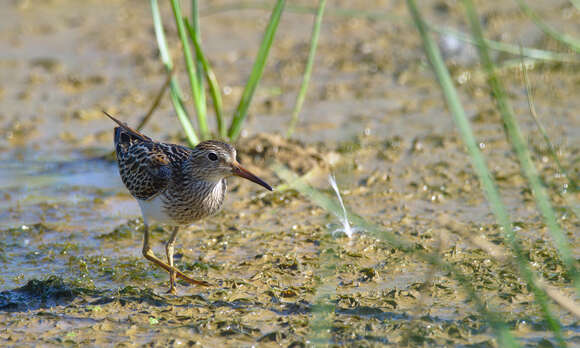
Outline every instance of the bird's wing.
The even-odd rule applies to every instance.
[[[120,126],[115,128],[114,140],[120,175],[125,185],[133,196],[139,199],[148,200],[163,192],[167,187],[173,175],[178,173],[183,163],[190,155],[192,150],[183,146],[156,142],[145,135],[131,128],[122,122],[105,112],[107,116]]]
[[[172,170],[172,164],[170,159],[160,146],[153,142],[135,142],[126,146],[117,146],[117,156],[120,175],[125,185],[132,195],[138,199],[147,200],[152,198],[164,191],[170,181]]]

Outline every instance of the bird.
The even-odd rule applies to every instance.
[[[142,253],[144,257],[169,273],[169,289],[167,293],[176,294],[176,276],[193,285],[210,286],[206,281],[193,279],[175,267],[173,257],[176,238],[181,228],[189,225],[196,221],[216,214],[222,207],[227,189],[227,178],[231,176],[239,176],[262,186],[269,191],[273,190],[270,185],[240,165],[236,158],[236,149],[230,144],[216,140],[208,140],[201,142],[192,148],[176,144],[157,142],[103,111],[118,127],[114,127],[114,144],[119,171],[122,181],[130,193],[137,201],[140,207],[144,224],[144,232]],[[171,234],[165,245],[167,262],[162,261],[153,252],[150,245],[149,225],[153,223],[163,224],[173,227]]]

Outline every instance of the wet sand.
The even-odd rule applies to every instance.
[[[165,79],[158,55],[147,1],[45,1],[12,1],[1,6],[0,17],[0,234],[0,320],[5,323],[0,335],[2,346],[44,345],[138,346],[304,346],[310,336],[311,309],[326,275],[321,273],[323,256],[330,249],[336,263],[336,293],[331,300],[337,306],[330,337],[335,345],[380,346],[412,346],[497,345],[491,329],[451,276],[363,232],[351,239],[334,234],[340,221],[291,189],[265,193],[257,186],[233,178],[224,211],[191,227],[176,243],[176,265],[187,273],[214,284],[206,289],[179,283],[179,296],[166,295],[168,276],[141,257],[142,225],[137,204],[120,183],[115,163],[101,157],[112,150],[112,123],[101,115],[102,108],[135,125]],[[283,184],[270,167],[277,160],[302,175],[314,169],[312,184],[332,195],[325,176],[333,171],[346,204],[356,213],[431,252],[435,252],[470,276],[479,295],[498,311],[524,345],[556,344],[536,302],[512,263],[496,261],[472,241],[476,238],[505,251],[501,236],[422,49],[420,40],[409,20],[404,2],[379,1],[356,5],[362,10],[384,9],[386,19],[333,16],[332,8],[353,6],[349,2],[329,4],[312,81],[294,141],[284,139],[307,53],[312,16],[288,11],[284,14],[265,73],[254,100],[242,139],[236,144],[241,163],[274,185]],[[572,298],[574,291],[505,136],[474,50],[460,42],[458,48],[445,51],[473,127],[533,266],[552,285]],[[229,115],[241,94],[269,14],[256,8],[206,13],[201,20],[203,43],[225,94],[224,103]],[[575,178],[579,177],[580,126],[577,65],[544,63],[530,69],[537,110],[564,165]],[[576,257],[580,256],[579,223],[561,194],[566,181],[557,170],[529,113],[520,70],[506,67],[501,74],[531,150]],[[542,34],[512,3],[479,4],[489,38],[553,50],[564,49]],[[167,97],[144,131],[159,140],[185,143]],[[535,3],[545,19],[579,38],[577,13],[566,1]],[[424,12],[431,22],[466,30],[462,9],[440,1],[424,1]],[[570,346],[580,343],[579,320],[559,307],[552,306]],[[169,5],[161,6],[174,59],[182,67]],[[155,252],[161,256],[168,231],[158,226],[153,233]],[[177,74],[187,92],[186,74],[181,70]],[[499,63],[507,63],[507,56],[497,55]]]

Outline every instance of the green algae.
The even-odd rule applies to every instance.
[[[181,232],[176,245],[176,265],[186,273],[213,283],[213,287],[193,287],[179,281],[177,296],[167,294],[168,274],[141,257],[142,227],[138,207],[123,188],[113,163],[84,159],[110,152],[111,131],[82,107],[47,95],[45,126],[56,120],[76,129],[55,143],[49,126],[29,127],[30,121],[6,127],[14,139],[26,138],[43,157],[45,151],[57,153],[64,147],[82,155],[79,159],[21,163],[22,171],[7,171],[2,163],[2,223],[0,243],[0,319],[3,323],[0,346],[88,346],[307,346],[313,324],[312,312],[320,308],[332,314],[323,342],[334,346],[497,346],[490,328],[449,274],[435,269],[392,246],[361,233],[351,240],[331,235],[338,227],[334,217],[303,199],[295,190],[282,188],[265,194],[237,179],[229,180],[230,190],[224,212]],[[494,259],[471,239],[476,236],[503,250],[500,227],[493,223],[461,145],[449,124],[437,124],[442,120],[440,99],[414,49],[391,50],[404,37],[406,47],[418,43],[383,23],[355,20],[331,25],[341,41],[319,47],[331,66],[347,83],[322,78],[312,93],[329,104],[308,111],[304,130],[298,130],[296,136],[309,142],[287,141],[273,134],[251,134],[237,145],[241,162],[274,184],[280,183],[266,168],[274,158],[308,178],[323,191],[331,192],[325,183],[328,170],[335,171],[346,203],[364,216],[412,243],[414,249],[436,254],[468,274],[479,296],[502,314],[513,334],[530,347],[555,345],[528,288],[513,270],[512,259]],[[497,167],[492,169],[517,221],[514,226],[522,237],[526,256],[549,284],[571,297],[570,278],[547,239],[546,228],[531,212],[532,198],[507,153],[509,147],[494,124],[498,116],[489,110],[485,89],[475,76],[466,82],[463,92],[469,98],[483,143],[479,146]],[[67,91],[65,97],[101,105],[139,112],[157,75],[148,64],[147,45],[127,46],[128,39],[98,41],[100,31],[119,26],[112,20],[110,26],[94,28],[96,42],[128,54],[119,61],[131,60],[131,76],[146,75],[148,84],[139,82],[139,93],[125,89],[137,81],[120,78],[114,94],[106,83],[119,77],[96,79],[74,73],[74,67],[56,58],[67,74],[52,71]],[[558,205],[558,217],[576,246],[579,223],[558,193],[565,188],[556,168],[542,158],[548,155],[543,145],[532,146],[547,186]],[[565,86],[574,86],[576,77],[570,69],[540,66],[530,73],[543,81],[538,99],[565,105],[576,98],[573,88],[554,88],[544,76],[552,77]],[[553,132],[563,136],[556,146],[563,163],[577,174],[577,144],[566,142],[576,127],[572,111],[549,104],[558,115]],[[284,89],[292,87],[294,57],[300,45],[290,40],[279,49],[279,64],[269,83]],[[284,109],[283,94],[256,104],[256,130]],[[580,330],[577,318],[553,304],[570,346],[577,344]],[[22,88],[16,79],[13,87],[7,85],[3,101],[8,101],[0,121],[39,113],[18,102],[18,113],[10,112],[10,96]],[[380,28],[385,41],[348,43],[347,26],[365,35]],[[394,84],[376,71],[352,76],[352,60],[393,72]],[[165,228],[152,229],[154,253],[164,259],[164,243],[169,235]],[[150,129],[166,140],[168,110],[161,107],[157,125],[153,119]],[[105,18],[120,16],[133,24],[140,8],[132,5],[131,11],[111,11]],[[332,246],[332,277],[320,276],[325,264],[329,242]],[[0,149],[10,161],[29,156],[11,146]],[[31,69],[50,69],[55,62],[24,64]],[[443,214],[462,224],[456,229],[438,218]],[[238,66],[244,70],[242,58],[231,75],[235,96]],[[493,9],[490,21],[503,20],[504,10]],[[320,285],[332,280],[332,285],[319,302]],[[95,7],[95,11],[108,11],[124,4]],[[327,135],[321,137],[307,127],[326,129]],[[216,68],[231,66],[229,58],[215,63]],[[61,13],[54,13],[55,22],[68,25]],[[28,98],[46,94],[30,88]],[[103,83],[106,91],[87,89]],[[149,32],[138,30],[129,40]],[[117,70],[123,63],[106,65]],[[18,13],[25,18],[35,11]]]
[[[97,293],[94,290],[83,287],[71,282],[66,281],[59,277],[52,275],[43,280],[34,279],[30,280],[22,287],[11,290],[4,291],[0,293],[0,310],[12,312],[21,311],[27,311],[58,306],[72,301],[80,295],[89,295]]]
[[[113,241],[117,241],[125,239],[134,238],[139,234],[143,227],[143,223],[141,219],[132,219],[123,224],[116,227],[111,232],[100,235],[98,238]]]

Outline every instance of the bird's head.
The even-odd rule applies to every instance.
[[[236,159],[236,151],[233,146],[224,142],[213,140],[208,140],[200,143],[195,147],[192,156],[192,168],[195,172],[196,176],[207,181],[217,182],[225,178],[233,175],[241,177],[251,181],[271,191],[272,187],[258,177],[242,167]]]

